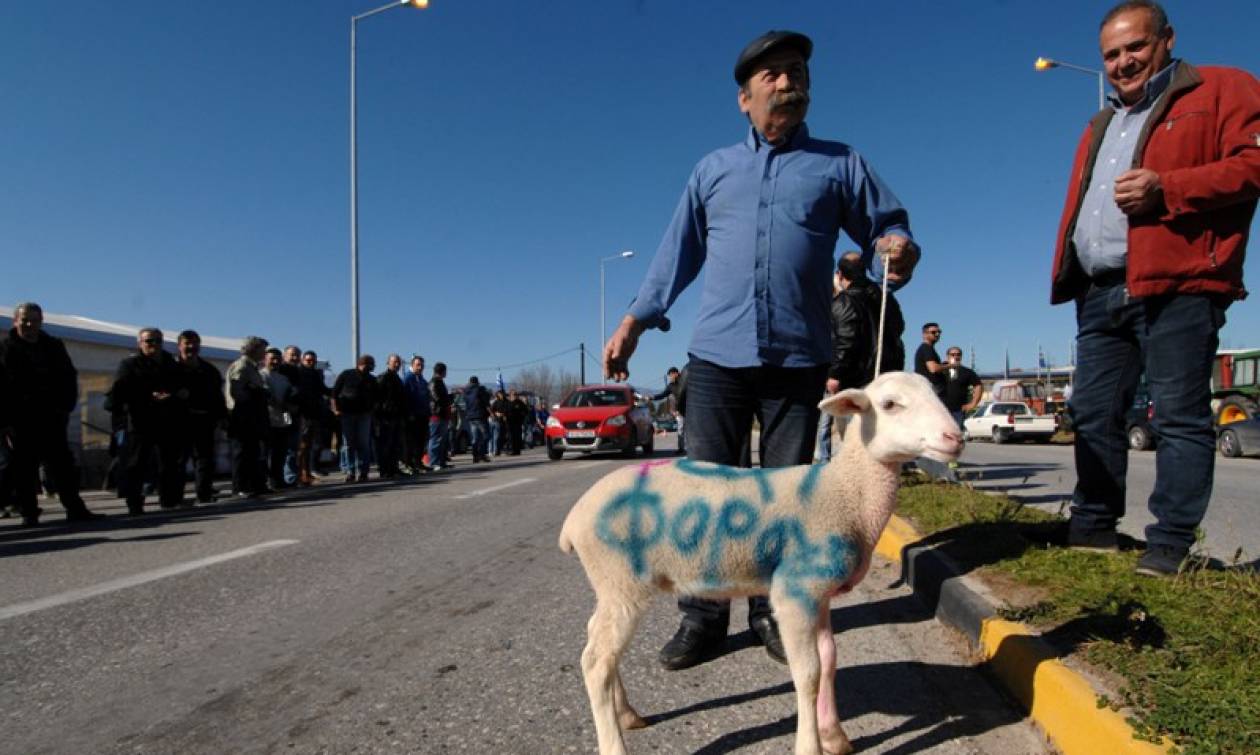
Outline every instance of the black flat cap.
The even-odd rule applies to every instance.
[[[742,85],[751,75],[759,59],[779,47],[789,47],[798,51],[804,60],[808,61],[812,52],[812,42],[805,34],[789,31],[770,31],[753,40],[745,47],[738,57],[734,70],[735,81]]]

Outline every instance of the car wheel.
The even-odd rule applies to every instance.
[[[1140,451],[1148,450],[1151,446],[1151,440],[1150,433],[1143,427],[1139,426],[1135,426],[1129,429],[1128,436],[1128,441],[1130,449]]]
[[[547,453],[550,460],[554,461],[562,459],[563,455],[563,450],[555,446],[551,442],[547,442]]]
[[[645,456],[649,456],[653,454],[654,450],[654,441],[655,437],[654,433],[649,433],[647,440],[642,446],[643,452]]]
[[[1240,442],[1234,430],[1230,429],[1223,429],[1217,439],[1217,448],[1224,457],[1235,458],[1242,456]]]
[[[1009,433],[1008,433],[998,426],[993,426],[991,434],[991,439],[994,444],[1003,444],[1009,441],[1010,437]]]

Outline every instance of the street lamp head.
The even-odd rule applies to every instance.
[[[625,258],[629,258],[634,256],[634,251],[630,250],[626,250],[621,253],[619,257]]]
[[[1043,71],[1048,70],[1051,68],[1057,67],[1058,63],[1054,60],[1042,57],[1038,57],[1034,64],[1035,71]]]
[[[410,5],[415,8],[420,9],[428,8],[429,0],[400,0],[400,4],[406,5]]]

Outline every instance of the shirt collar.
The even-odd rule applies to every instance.
[[[759,151],[763,146],[775,149],[800,149],[810,137],[806,123],[802,122],[788,138],[784,143],[778,145],[769,143],[762,134],[750,125],[748,135],[745,141],[746,146],[753,152]]]
[[[1114,92],[1108,95],[1109,104],[1117,111],[1126,111],[1139,112],[1149,107],[1168,87],[1179,60],[1174,58],[1167,66],[1147,81],[1143,99],[1131,106],[1127,106],[1118,98]]]

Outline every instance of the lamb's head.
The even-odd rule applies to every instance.
[[[862,389],[847,389],[825,399],[819,405],[820,409],[838,417],[856,413],[859,433],[860,441],[872,457],[883,463],[905,462],[921,456],[943,462],[955,460],[963,449],[963,440],[959,426],[937,396],[928,380],[917,374],[902,372],[892,372],[881,375]]]

